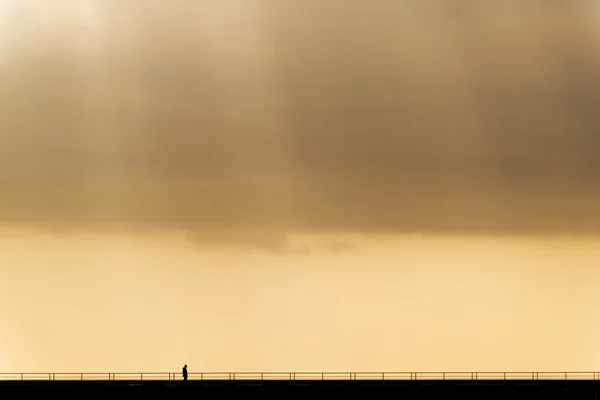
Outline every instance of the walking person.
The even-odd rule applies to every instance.
[[[187,381],[188,376],[187,365],[184,365],[184,366],[182,370],[183,380],[186,381]]]

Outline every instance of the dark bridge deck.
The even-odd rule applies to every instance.
[[[100,376],[80,375],[78,379],[64,377],[57,374],[44,374],[45,378],[32,379],[25,374],[22,379],[0,379],[0,399],[27,398],[50,399],[180,399],[196,398],[211,399],[235,398],[244,399],[251,397],[281,399],[298,399],[320,397],[331,399],[493,399],[576,399],[599,400],[600,379],[596,372],[585,377],[573,374],[561,379],[555,374],[545,380],[543,374],[530,374],[531,378],[503,379],[486,379],[474,374],[467,379],[457,379],[457,374],[444,374],[443,379],[428,379],[426,373],[423,380],[411,373],[409,379],[396,378],[376,379],[376,374],[369,375],[371,379],[360,379],[361,374],[344,374],[349,377],[345,379],[319,373],[321,379],[306,379],[308,374],[281,374],[281,379],[265,379],[265,374],[258,374],[262,379],[239,379],[245,374],[226,375],[227,379],[211,379],[211,374],[202,374],[202,379],[195,379],[199,374],[190,374],[191,380],[184,382],[175,374],[166,374],[165,379],[151,379],[151,374],[132,374],[128,380],[126,374],[104,374],[105,378],[100,380]]]

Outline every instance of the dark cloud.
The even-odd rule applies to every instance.
[[[307,246],[294,246],[286,235],[274,232],[246,232],[237,230],[233,231],[218,231],[212,230],[210,231],[192,231],[187,234],[189,240],[197,246],[201,248],[211,248],[219,247],[246,250],[265,250],[276,254],[293,252],[306,253],[311,251]]]
[[[592,234],[600,230],[600,73],[600,20],[580,1],[559,7],[507,0],[483,6],[481,2],[431,2],[247,1],[166,2],[150,0],[126,1],[65,1],[63,7],[13,6],[14,22],[2,28],[5,47],[0,54],[0,219],[3,224],[61,225],[90,227],[114,224],[151,229],[184,229],[200,244],[206,231],[268,232],[242,240],[251,246],[289,251],[286,233],[360,232],[502,234]]]

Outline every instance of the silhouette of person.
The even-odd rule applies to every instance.
[[[188,376],[187,365],[184,365],[184,366],[182,370],[183,380],[186,381],[187,381]]]

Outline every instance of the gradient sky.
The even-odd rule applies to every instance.
[[[600,251],[600,13],[596,2],[503,0],[495,2],[409,1],[269,0],[0,0],[0,371],[176,371],[186,362],[192,371],[592,370],[600,368],[599,261]]]

